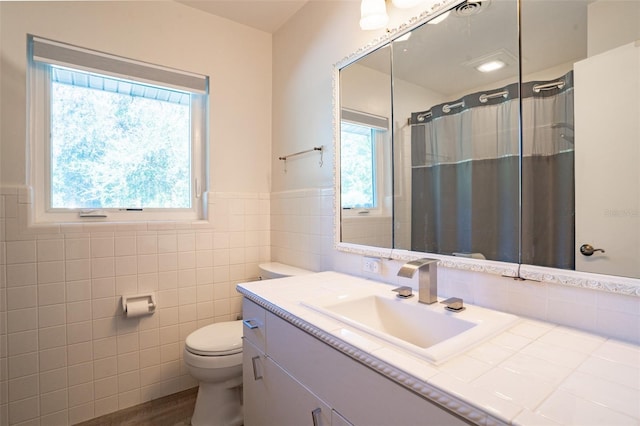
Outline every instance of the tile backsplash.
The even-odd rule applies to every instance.
[[[311,189],[276,192],[271,194],[271,250],[272,260],[315,271],[331,270],[334,241],[333,227],[334,219],[333,189]]]
[[[21,190],[5,187],[0,196],[0,221],[3,238],[0,242],[0,351],[0,424],[72,424],[196,386],[196,382],[187,373],[181,360],[185,336],[198,327],[215,322],[236,319],[241,310],[241,300],[235,289],[235,283],[257,278],[259,263],[270,259],[270,195],[255,193],[214,193],[209,196],[209,220],[190,223],[83,224],[23,229]],[[157,297],[157,309],[153,315],[131,318],[123,317],[120,295],[153,292]]]

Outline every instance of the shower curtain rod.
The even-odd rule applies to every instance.
[[[479,96],[479,101],[482,103],[486,103],[488,100],[498,98],[500,97],[507,98],[509,93],[506,89],[502,91],[497,92],[490,94],[483,94]]]
[[[542,84],[537,84],[532,87],[533,92],[538,93],[543,90],[551,90],[556,88],[561,89],[563,88],[565,84],[565,80],[558,80],[553,82]]]
[[[509,94],[509,90],[503,90],[498,92],[487,94],[484,93],[478,96],[481,103],[485,103],[492,99],[502,97],[506,99]],[[463,108],[465,107],[465,103],[463,99],[462,101],[456,103],[450,104],[445,104],[442,108],[443,113],[449,113],[454,108],[462,107]],[[422,122],[426,120],[427,118],[431,118],[433,114],[431,110],[429,110],[416,116],[417,121]],[[411,126],[411,119],[409,116],[408,123]]]
[[[418,114],[417,116],[417,120],[421,122],[425,120],[426,118],[430,118],[432,116],[432,112],[430,110],[426,112],[421,114]],[[411,118],[409,118],[409,123],[410,125]]]
[[[530,89],[535,93],[539,93],[544,90],[561,89],[566,85],[565,80],[557,80],[549,83],[536,84]],[[502,90],[492,93],[484,93],[477,97],[481,104],[487,103],[490,99],[503,98],[507,99],[509,96],[509,90]],[[461,101],[450,104],[444,104],[442,107],[442,111],[446,114],[450,113],[453,108],[458,108],[460,107],[465,108],[465,103],[463,98]],[[416,120],[421,123],[429,118],[433,117],[433,110],[429,110],[417,115],[416,116]],[[407,124],[411,126],[411,116],[407,120]]]
[[[442,111],[445,113],[447,113],[451,112],[452,108],[456,108],[460,107],[463,108],[465,107],[465,103],[464,100],[461,100],[461,101],[454,103],[450,104],[446,104],[442,107]]]

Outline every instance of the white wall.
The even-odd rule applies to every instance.
[[[195,328],[217,321],[235,319],[242,307],[234,284],[257,276],[257,263],[270,259],[269,180],[271,165],[271,35],[177,4],[174,2],[0,2],[0,296],[0,424],[59,425],[72,424],[195,386],[181,361],[184,338]],[[26,217],[30,201],[26,178],[26,88],[25,77],[27,33],[210,76],[210,188],[209,221],[167,223],[71,224],[31,228]],[[138,319],[125,318],[119,305],[121,293],[156,292],[158,305],[155,315]]]
[[[620,2],[600,0],[589,4],[588,11],[588,57],[604,52],[613,48],[627,43],[631,40],[640,40],[640,3],[631,1],[627,2]],[[615,27],[615,31],[610,30]]]

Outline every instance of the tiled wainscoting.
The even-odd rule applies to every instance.
[[[359,216],[356,215],[342,219],[342,238],[351,243],[379,247],[390,247],[392,244],[392,220],[391,216],[384,216],[380,217],[374,216]]]
[[[333,196],[334,192],[331,187],[321,189],[311,189],[276,192],[271,194],[271,248],[272,260],[315,271],[331,269],[331,257],[334,244],[334,201]]]
[[[235,319],[241,310],[241,299],[235,290],[235,284],[258,277],[257,264],[270,259],[270,195],[254,193],[209,193],[209,220],[189,223],[92,223],[28,227],[23,216],[28,209],[27,191],[19,188],[2,188],[0,199],[0,327],[0,425],[61,425],[77,423],[196,386],[196,382],[187,374],[182,361],[182,350],[185,337],[196,328],[213,322]],[[157,309],[153,315],[136,318],[123,318],[119,295],[153,292],[157,295]]]

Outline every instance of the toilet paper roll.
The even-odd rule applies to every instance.
[[[126,310],[126,317],[136,317],[148,314],[150,313],[149,302],[146,298],[143,298],[138,300],[131,300],[127,301]]]

